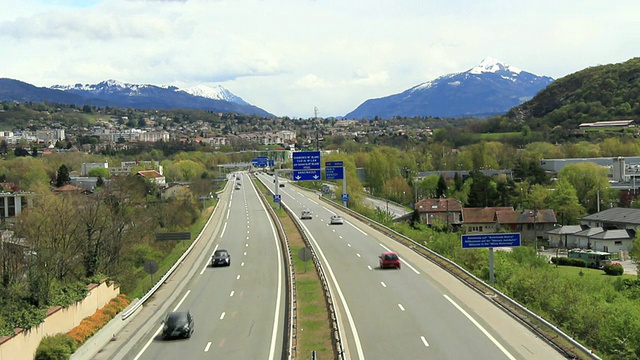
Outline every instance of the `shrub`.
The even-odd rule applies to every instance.
[[[603,269],[607,275],[618,276],[623,274],[624,273],[624,269],[622,265],[618,263],[608,263],[604,265]]]
[[[586,267],[587,264],[585,260],[581,259],[573,258],[561,257],[555,258],[557,257],[550,258],[552,263],[564,266],[585,267]]]
[[[74,340],[66,334],[58,334],[53,336],[45,336],[40,343],[36,351],[34,360],[67,360],[75,350]]]

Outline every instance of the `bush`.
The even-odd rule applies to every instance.
[[[561,257],[555,258],[557,257],[553,257],[550,261],[554,264],[557,264],[563,266],[585,267],[587,266],[586,260],[574,258]]]
[[[618,263],[608,263],[604,265],[603,269],[607,275],[618,276],[623,274],[624,273],[624,269],[622,265]]]
[[[36,351],[34,360],[67,360],[75,350],[75,345],[73,339],[66,334],[59,334],[52,336],[45,336],[40,343]]]

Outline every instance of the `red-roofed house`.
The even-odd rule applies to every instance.
[[[463,222],[462,229],[468,233],[497,233],[500,229],[500,224],[498,223],[496,213],[499,211],[514,211],[513,207],[487,207],[483,208],[462,208],[462,214]]]
[[[145,170],[141,171],[138,171],[136,175],[141,176],[150,181],[153,182],[159,186],[165,186],[166,184],[166,179],[162,174],[155,170]]]
[[[448,223],[455,227],[459,227],[462,222],[462,203],[456,199],[452,198],[448,198],[430,199],[426,198],[419,201],[415,204],[415,208],[419,211],[421,220],[430,226],[435,222]]]

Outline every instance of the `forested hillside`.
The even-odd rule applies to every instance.
[[[553,129],[558,126],[564,129],[577,129],[580,123],[621,119],[634,119],[640,115],[640,57],[631,59],[623,63],[597,66],[591,67],[556,80],[532,99],[510,110],[506,116],[511,120],[527,123],[532,128],[546,127]]]

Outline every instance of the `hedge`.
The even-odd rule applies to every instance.
[[[36,351],[35,360],[67,360],[73,352],[89,338],[97,332],[120,312],[130,304],[130,300],[124,294],[120,294],[92,315],[82,320],[80,324],[65,334],[60,334],[45,337],[40,343]]]

